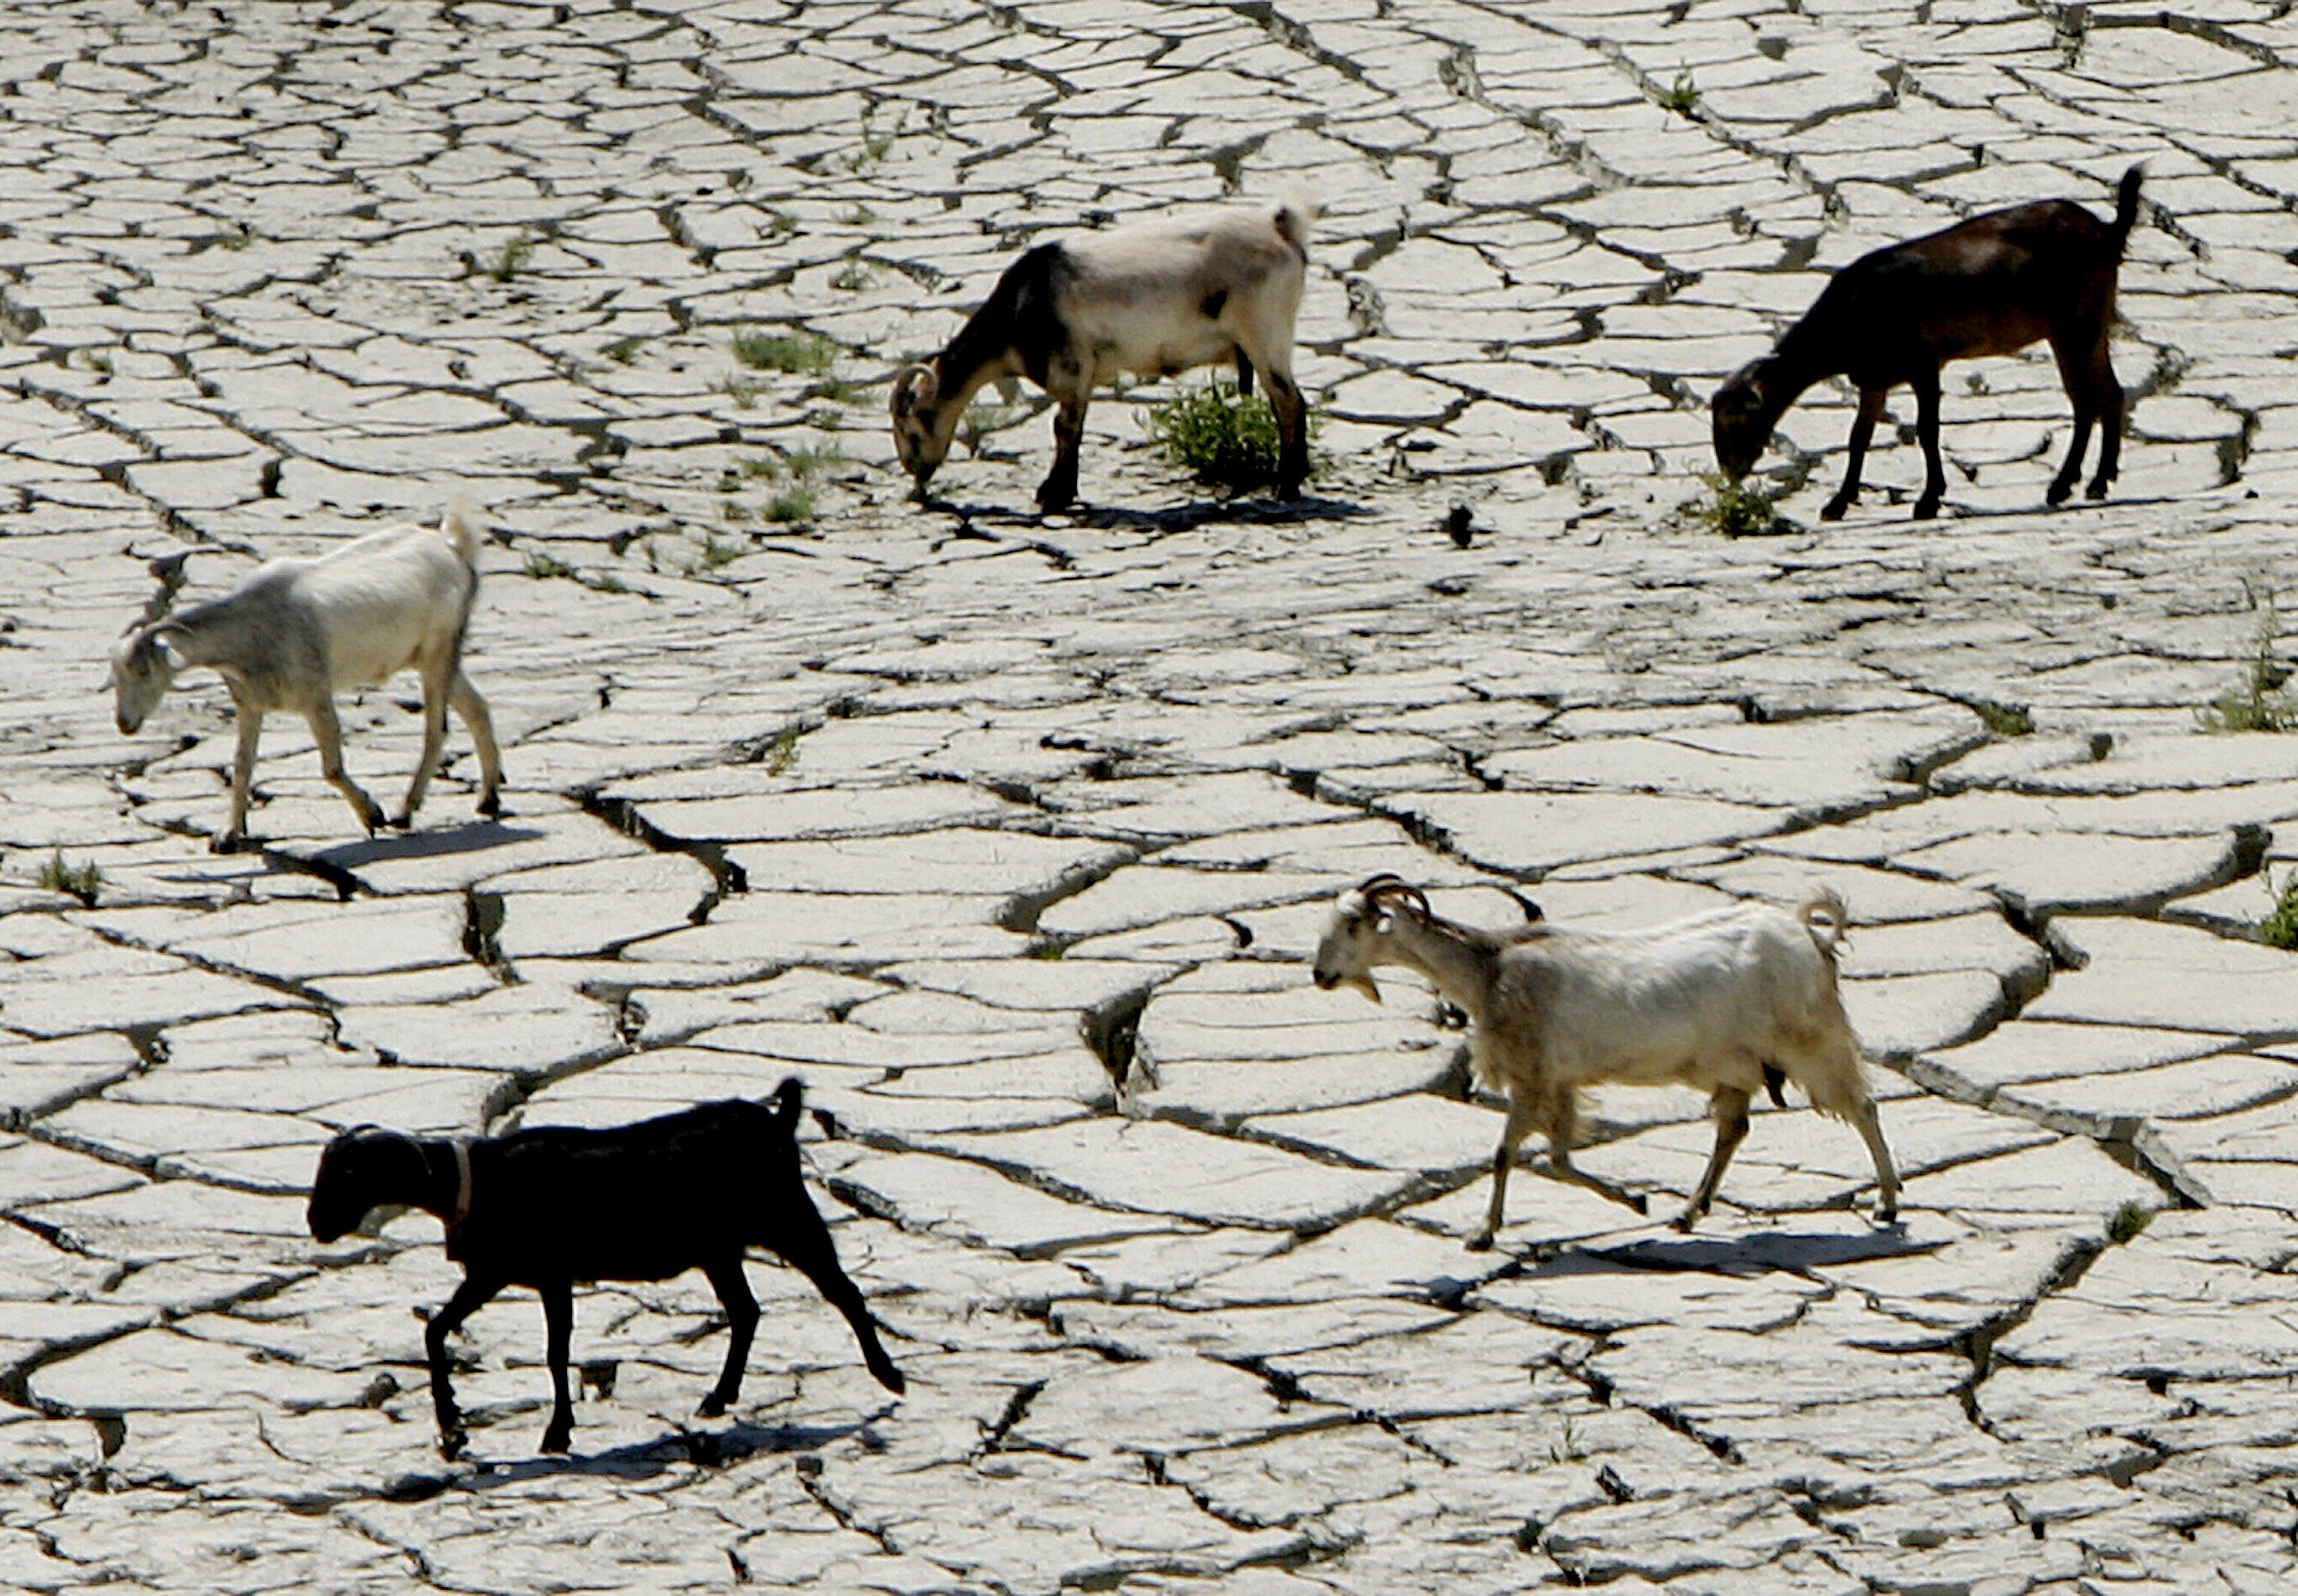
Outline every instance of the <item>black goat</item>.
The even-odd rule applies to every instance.
[[[1839,520],[1857,496],[1864,455],[1889,389],[1903,383],[1914,387],[1927,477],[1913,518],[1934,517],[1946,487],[1938,437],[1941,366],[1953,360],[2012,352],[2047,338],[2074,409],[2071,448],[2046,498],[2054,506],[2066,499],[2078,478],[2095,421],[2104,422],[2100,457],[2087,496],[2101,499],[2117,472],[2126,401],[2108,353],[2118,268],[2137,214],[2142,168],[2133,166],[2120,180],[2115,217],[2105,224],[2073,201],[2042,202],[1988,213],[1918,240],[1871,252],[1836,273],[1810,311],[1781,337],[1774,352],[1743,367],[1719,390],[1711,405],[1715,457],[1734,481],[1750,471],[1781,415],[1808,387],[1825,377],[1846,374],[1860,391],[1844,484],[1821,512],[1823,521]]]
[[[446,1338],[467,1316],[510,1284],[535,1288],[543,1304],[555,1404],[541,1450],[566,1451],[573,1424],[567,1371],[574,1281],[665,1279],[695,1266],[703,1269],[725,1308],[732,1332],[725,1370],[698,1411],[715,1417],[735,1401],[759,1312],[742,1268],[747,1246],[765,1246],[803,1272],[852,1325],[870,1371],[889,1390],[903,1392],[905,1381],[882,1348],[863,1296],[838,1263],[833,1239],[802,1184],[795,1132],[803,1090],[795,1078],[783,1082],[772,1106],[734,1098],[614,1129],[538,1128],[465,1143],[364,1127],[335,1137],[321,1153],[307,1213],[311,1234],[323,1244],[346,1235],[378,1205],[419,1206],[445,1221],[447,1256],[465,1266],[466,1279],[428,1324],[425,1340],[443,1455],[458,1456],[467,1438],[449,1380]]]

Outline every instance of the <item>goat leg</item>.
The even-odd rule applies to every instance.
[[[705,1271],[730,1318],[731,1336],[727,1361],[716,1386],[704,1398],[697,1411],[703,1417],[719,1417],[736,1401],[760,1312],[748,1285],[739,1255],[705,1264]]]
[[[488,705],[458,666],[449,686],[449,702],[474,739],[481,768],[482,791],[475,807],[480,815],[493,816],[500,813],[501,761],[493,725]]]
[[[226,830],[216,837],[211,846],[217,853],[235,851],[244,842],[246,816],[251,796],[252,775],[262,728],[263,710],[252,703],[235,695],[236,717],[236,745],[235,755],[230,818]]]
[[[1939,444],[1940,386],[1938,368],[1916,373],[1911,380],[1917,403],[1917,431],[1925,462],[1925,479],[1923,489],[1914,506],[1912,519],[1927,520],[1936,517],[1947,486]]]
[[[559,1280],[539,1288],[546,1322],[547,1356],[553,1392],[553,1411],[539,1447],[543,1452],[562,1453],[569,1450],[573,1419],[568,1371],[573,1311],[570,1281]]]
[[[2119,471],[2119,459],[2128,397],[2114,374],[2103,345],[2095,365],[2102,401],[2101,450],[2096,471],[2086,490],[2086,498],[2094,500],[2103,499]]]
[[[1306,402],[1290,373],[1272,367],[1266,373],[1266,384],[1280,434],[1277,493],[1283,498],[1298,498],[1310,471],[1307,435]]]
[[[1251,357],[1240,347],[1234,351],[1234,362],[1240,398],[1249,397],[1253,391],[1254,374],[1254,364]]]
[[[1051,512],[1064,508],[1076,498],[1083,430],[1089,399],[1091,374],[1078,367],[1074,360],[1064,357],[1061,368],[1049,371],[1049,388],[1059,400],[1054,424],[1055,461],[1035,496],[1042,511]]]
[[[440,1449],[442,1456],[451,1460],[460,1455],[468,1439],[450,1383],[447,1337],[474,1312],[499,1292],[504,1281],[467,1274],[443,1306],[431,1317],[424,1334],[433,1398],[441,1436]]]
[[[884,1350],[864,1299],[840,1265],[826,1226],[801,1189],[796,1201],[782,1211],[785,1229],[780,1233],[762,1242],[806,1276],[827,1302],[840,1312],[855,1333],[868,1370],[881,1386],[897,1394],[905,1391],[905,1379]]]
[[[1843,485],[1821,511],[1823,522],[1838,522],[1858,498],[1865,455],[1885,404],[1888,390],[1881,388],[1861,389],[1859,406],[1848,439],[1847,469]]]
[[[1864,1100],[1855,1112],[1854,1123],[1869,1149],[1876,1170],[1879,1189],[1876,1216],[1880,1223],[1889,1224],[1897,1221],[1899,1184],[1893,1161],[1882,1136],[1874,1102],[1871,1098]]]
[[[409,827],[439,762],[445,738],[447,712],[447,683],[426,670],[424,681],[423,745],[417,769],[401,810],[389,819],[393,827],[402,829]]]
[[[370,835],[384,824],[383,810],[348,773],[343,761],[340,727],[332,695],[323,694],[307,712],[307,720],[318,746],[323,777],[349,801]]]
[[[1507,1180],[1524,1137],[1529,1132],[1537,1115],[1530,1099],[1512,1097],[1501,1138],[1492,1161],[1493,1190],[1484,1227],[1465,1244],[1467,1251],[1484,1251],[1492,1249],[1503,1215]]]
[[[1729,1160],[1748,1132],[1749,1093],[1729,1087],[1717,1089],[1713,1100],[1713,1110],[1717,1127],[1716,1139],[1707,1169],[1690,1203],[1675,1222],[1675,1229],[1688,1233],[1697,1218],[1707,1213],[1715,1189]]]

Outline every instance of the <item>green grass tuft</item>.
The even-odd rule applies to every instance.
[[[2274,655],[2280,631],[2270,597],[2262,605],[2264,613],[2255,634],[2253,653],[2244,666],[2243,685],[2195,712],[2198,728],[2207,732],[2285,732],[2298,728],[2298,702],[2283,686],[2290,672]]]
[[[2146,1230],[2156,1211],[2134,1199],[2121,1204],[2109,1223],[2109,1236],[2115,1244],[2127,1243]]]
[[[777,523],[787,524],[810,522],[815,519],[818,510],[817,496],[810,484],[797,483],[774,495],[765,508],[765,519]]]
[[[761,761],[769,776],[779,777],[787,775],[798,758],[800,741],[806,728],[794,722],[779,732],[763,753]]]
[[[527,555],[524,573],[532,579],[545,580],[573,577],[574,572],[573,568],[547,552],[536,551]]]
[[[2271,946],[2288,950],[2298,950],[2298,869],[2286,876],[2275,905],[2259,924],[2258,934],[2261,941]]]
[[[1775,510],[1773,493],[1744,481],[1734,481],[1718,473],[1706,473],[1700,477],[1710,491],[1707,501],[1690,506],[1688,515],[1696,523],[1728,539],[1767,535],[1786,530]]]
[[[1155,448],[1169,460],[1187,469],[1199,481],[1240,492],[1276,482],[1279,463],[1280,438],[1273,408],[1261,393],[1241,398],[1235,384],[1218,379],[1202,387],[1183,388],[1173,398],[1144,410],[1140,416]],[[1310,475],[1318,475],[1325,462],[1311,449]],[[1312,440],[1317,429],[1313,412],[1306,423]]]
[[[774,370],[795,374],[817,375],[830,372],[840,353],[836,344],[818,334],[746,329],[735,334],[731,346],[736,359],[753,368]]]
[[[646,339],[638,335],[631,335],[617,340],[605,347],[602,352],[607,358],[619,365],[631,365],[646,342]]]
[[[58,846],[48,860],[42,862],[37,882],[42,888],[76,897],[87,906],[93,907],[103,879],[100,868],[92,862],[79,866],[70,865]]]
[[[1670,88],[1657,96],[1657,104],[1669,112],[1689,118],[1697,111],[1701,96],[1694,82],[1692,71],[1687,69],[1679,73]]]
[[[2022,708],[1980,700],[1971,702],[1970,705],[1991,736],[2001,738],[2019,737],[2032,735],[2034,724],[2029,712]]]
[[[487,268],[488,274],[499,283],[508,283],[525,268],[539,242],[535,236],[522,232],[506,243],[499,252],[493,263]]]

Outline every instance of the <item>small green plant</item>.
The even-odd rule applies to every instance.
[[[876,221],[876,214],[867,204],[857,204],[842,218],[846,226],[856,227],[868,226]]]
[[[602,352],[607,358],[617,364],[627,366],[632,363],[647,341],[641,336],[631,335],[617,340],[607,346]]]
[[[2029,712],[2020,707],[1978,700],[1969,704],[1991,736],[2000,738],[2020,737],[2032,735],[2034,724]]]
[[[525,562],[525,575],[536,580],[546,580],[573,577],[575,573],[573,568],[546,551],[529,552]]]
[[[807,482],[815,480],[834,465],[844,463],[846,457],[843,448],[834,440],[826,443],[806,445],[788,451],[781,459],[782,469],[797,480]]]
[[[244,223],[236,223],[214,239],[217,246],[235,252],[245,250],[257,237]]]
[[[765,508],[766,520],[781,524],[809,522],[815,519],[818,506],[815,491],[810,484],[798,483],[774,495]]]
[[[2271,946],[2287,950],[2298,950],[2298,868],[2286,875],[2278,895],[2269,911],[2260,922],[2258,932],[2261,940]]]
[[[2123,1202],[2115,1213],[2109,1224],[2109,1236],[2115,1244],[2126,1243],[2143,1232],[2154,1216],[2154,1210],[2135,1200]]]
[[[1558,1437],[1549,1445],[1549,1455],[1551,1461],[1559,1463],[1576,1462],[1584,1460],[1585,1452],[1572,1419],[1567,1415],[1560,1422]]]
[[[843,292],[857,292],[873,285],[877,280],[874,273],[859,259],[850,260],[831,280],[831,287]]]
[[[1027,415],[1026,407],[1019,405],[999,404],[974,404],[960,420],[958,434],[971,454],[979,457],[983,442],[989,434],[1014,424]]]
[[[1242,491],[1276,481],[1279,461],[1280,438],[1273,408],[1261,393],[1241,398],[1234,383],[1217,380],[1202,387],[1184,388],[1171,399],[1141,412],[1143,424],[1157,450],[1210,486]],[[1310,475],[1318,474],[1325,462],[1311,451]],[[1306,422],[1312,440],[1317,430],[1313,414]]]
[[[799,743],[806,728],[795,723],[783,728],[767,745],[761,756],[761,761],[770,776],[780,777],[787,774],[798,758]]]
[[[2280,630],[2269,595],[2261,604],[2262,617],[2255,634],[2253,653],[2245,663],[2243,685],[2195,712],[2199,728],[2210,732],[2263,731],[2284,732],[2298,728],[2298,701],[2282,687],[2290,672],[2273,654]]]
[[[834,375],[822,376],[814,385],[814,396],[834,403],[849,405],[862,401],[867,391],[867,383]]]
[[[92,862],[79,866],[70,865],[59,846],[41,867],[37,877],[38,884],[45,889],[74,896],[92,908],[103,880],[100,868]]]
[[[800,229],[797,219],[781,211],[770,210],[767,213],[767,219],[758,229],[761,236],[770,241],[778,240],[796,234]]]
[[[1690,118],[1699,107],[1700,95],[1690,70],[1686,69],[1679,73],[1670,88],[1657,96],[1657,102],[1661,108],[1672,113]]]
[[[1691,520],[1728,539],[1764,535],[1781,530],[1772,492],[1744,481],[1734,481],[1718,473],[1707,473],[1700,479],[1709,490],[1708,501],[1691,506]]]
[[[733,336],[732,351],[740,362],[755,369],[770,369],[795,374],[818,375],[831,372],[839,355],[838,347],[829,340],[812,333],[773,333],[748,328]]]
[[[701,554],[701,564],[705,568],[715,569],[721,567],[740,557],[745,551],[740,544],[731,541],[722,541],[714,534],[706,534]]]
[[[1026,950],[1025,957],[1037,960],[1058,960],[1064,957],[1064,946],[1061,942],[1048,939],[1034,942]]]
[[[719,381],[718,389],[729,396],[739,409],[748,409],[754,407],[759,396],[764,391],[764,384],[753,380],[730,375]]]
[[[867,115],[861,120],[862,141],[859,147],[844,157],[840,162],[848,173],[857,173],[885,160],[891,151],[900,129],[898,119],[894,129],[882,133],[873,131]]]
[[[736,498],[729,498],[723,502],[722,514],[728,522],[739,524],[750,519],[751,510]]]
[[[489,275],[499,283],[508,283],[527,267],[539,241],[533,234],[522,232],[505,243],[488,269]]]
[[[610,572],[597,573],[584,583],[596,591],[610,594],[623,594],[629,591],[628,588],[617,575]]]
[[[88,366],[103,375],[109,376],[114,373],[114,362],[112,355],[109,350],[89,350],[85,352],[85,358]]]

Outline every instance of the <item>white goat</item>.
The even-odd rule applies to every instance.
[[[153,563],[162,589],[112,650],[111,674],[120,731],[133,736],[182,670],[210,666],[222,674],[236,705],[237,738],[229,826],[212,843],[221,852],[243,842],[252,777],[264,714],[274,710],[302,713],[318,742],[323,774],[350,802],[370,835],[383,821],[382,811],[344,770],[334,693],[377,684],[406,668],[419,670],[424,688],[424,746],[406,801],[391,824],[407,826],[439,761],[451,703],[475,740],[482,770],[481,814],[500,812],[500,761],[488,706],[461,670],[460,652],[476,588],[477,532],[468,506],[459,499],[435,529],[409,525],[381,530],[318,558],[277,558],[266,563],[226,596],[171,616],[167,610],[181,578],[181,556]]]
[[[1864,1078],[1860,1048],[1839,1000],[1835,951],[1848,920],[1839,896],[1822,889],[1790,913],[1747,903],[1690,916],[1638,932],[1614,934],[1536,923],[1499,933],[1476,929],[1434,917],[1424,893],[1390,874],[1342,893],[1313,960],[1318,987],[1353,986],[1378,1002],[1370,970],[1393,964],[1418,970],[1472,1020],[1472,1060],[1479,1082],[1509,1098],[1485,1226],[1468,1246],[1488,1248],[1501,1221],[1506,1180],[1522,1139],[1537,1125],[1548,1135],[1553,1172],[1642,1209],[1642,1205],[1571,1166],[1578,1089],[1602,1082],[1685,1085],[1710,1093],[1718,1135],[1705,1176],[1676,1225],[1685,1230],[1707,1209],[1724,1167],[1747,1131],[1748,1104],[1760,1085],[1781,1103],[1780,1078],[1794,1081],[1820,1111],[1851,1123],[1864,1137],[1877,1171],[1880,1221],[1895,1219],[1898,1182]]]
[[[1055,461],[1036,496],[1041,508],[1055,510],[1075,498],[1083,424],[1093,389],[1124,372],[1161,377],[1234,358],[1241,389],[1249,393],[1256,368],[1265,381],[1281,435],[1278,493],[1294,498],[1309,471],[1305,405],[1291,371],[1294,326],[1305,278],[1305,246],[1316,209],[1303,199],[1275,205],[1224,207],[1075,236],[1031,248],[1007,269],[983,304],[931,362],[905,367],[895,378],[890,405],[897,454],[922,489],[941,463],[971,398],[984,383],[1026,375],[1056,400]]]

